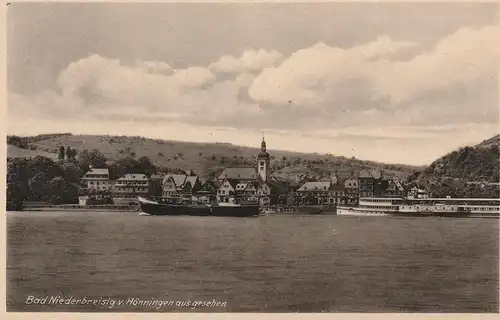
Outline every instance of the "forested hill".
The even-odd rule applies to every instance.
[[[500,172],[499,161],[499,154],[500,136],[497,135],[475,146],[466,146],[452,152],[438,159],[429,165],[420,175],[416,174],[409,177],[409,180],[414,180],[419,185],[428,189],[434,196],[441,197],[447,196],[456,197],[489,198],[498,198],[500,195],[500,190],[498,185]]]
[[[477,147],[481,148],[485,148],[493,146],[499,146],[500,144],[500,134],[489,139],[485,140],[476,146]]]
[[[200,175],[207,175],[224,167],[231,166],[247,166],[255,164],[255,158],[259,151],[260,141],[256,141],[256,148],[252,148],[234,145],[227,143],[200,143],[171,141],[138,137],[97,135],[74,135],[66,133],[63,134],[50,134],[31,137],[8,136],[8,157],[33,157],[39,154],[56,160],[61,145],[79,151],[96,149],[111,163],[129,157],[136,159],[147,156],[157,168],[169,169],[189,169]],[[268,151],[271,156],[271,163],[274,174],[284,177],[292,177],[300,173],[315,176],[327,175],[335,172],[342,176],[348,176],[359,171],[364,168],[373,169],[383,169],[402,178],[422,168],[407,165],[387,164],[350,158],[328,154],[309,154],[277,150],[268,145]]]
[[[472,182],[499,182],[500,167],[499,166],[499,155],[500,135],[496,136],[486,140],[475,146],[466,146],[452,152],[438,159],[432,163],[424,171],[420,179],[440,179],[449,178]]]

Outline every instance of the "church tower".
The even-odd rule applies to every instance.
[[[257,157],[258,161],[258,166],[257,171],[262,180],[265,182],[270,178],[270,157],[268,153],[266,151],[266,143],[263,136],[261,146],[261,150]]]

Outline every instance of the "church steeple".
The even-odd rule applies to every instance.
[[[257,171],[261,178],[265,183],[270,176],[270,155],[267,153],[266,148],[266,143],[263,135],[261,146],[261,150],[257,157],[258,159],[258,166]]]

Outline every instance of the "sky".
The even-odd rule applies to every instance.
[[[137,135],[172,140],[207,142],[226,142],[258,148],[263,134],[269,149],[324,153],[392,163],[424,165],[461,146],[479,143],[499,132],[498,66],[499,6],[493,3],[50,3],[13,3],[7,8],[7,134],[26,135],[54,132],[71,132],[77,134]]]

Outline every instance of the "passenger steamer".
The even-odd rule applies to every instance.
[[[485,199],[473,198],[361,198],[358,207],[337,207],[337,215],[374,216],[416,216],[420,217],[425,216],[454,217],[473,217],[496,218],[500,218],[500,199],[489,198]]]

